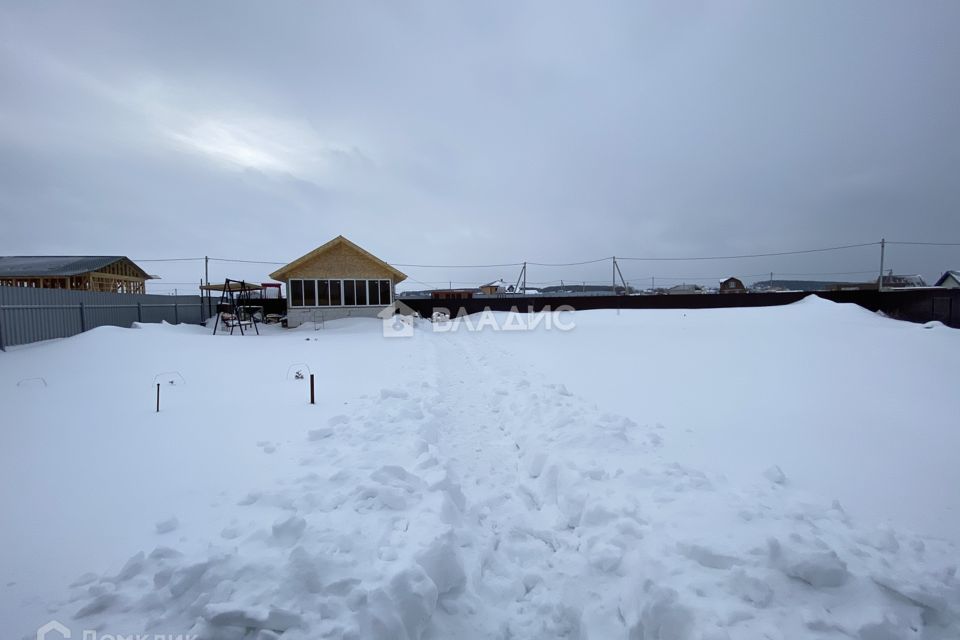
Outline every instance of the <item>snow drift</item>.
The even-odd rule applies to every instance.
[[[855,515],[859,508],[810,489],[803,476],[817,473],[817,457],[785,465],[762,445],[737,457],[757,467],[741,476],[693,467],[686,453],[695,443],[684,430],[642,416],[665,412],[653,403],[621,404],[616,412],[595,404],[605,388],[670,365],[667,356],[703,341],[732,341],[746,361],[761,360],[765,331],[784,330],[815,352],[814,335],[835,345],[839,335],[855,350],[863,333],[897,335],[901,343],[892,349],[902,376],[915,375],[932,362],[910,360],[935,333],[936,347],[957,356],[957,332],[898,323],[835,305],[815,302],[784,309],[685,312],[577,313],[577,330],[561,334],[431,333],[422,323],[412,340],[383,340],[377,323],[351,323],[346,331],[278,332],[258,338],[216,337],[172,329],[87,335],[0,356],[0,388],[15,420],[4,428],[3,508],[14,524],[3,529],[3,563],[23,575],[49,572],[45,582],[7,585],[13,607],[2,612],[25,638],[49,619],[110,634],[192,634],[212,640],[338,638],[534,638],[727,639],[780,638],[943,639],[960,637],[960,582],[949,528],[924,534]],[[146,392],[156,371],[177,370],[183,378],[167,390],[170,407],[156,416],[138,396],[109,405],[106,395],[82,402],[89,374]],[[73,547],[55,515],[119,525],[124,532],[105,549],[80,527]],[[62,593],[41,557],[59,550],[72,568],[82,564],[86,548],[106,565],[86,568]],[[304,404],[304,383],[284,376],[290,362],[310,362],[323,381],[320,408]],[[743,401],[735,409],[747,433],[770,427],[765,406]],[[76,458],[112,464],[129,488],[108,487],[111,475],[83,474]],[[614,366],[551,366],[565,351],[568,358],[585,348]],[[658,339],[663,351],[651,354],[644,332],[682,330],[688,342]],[[864,431],[859,456],[845,461],[855,471],[865,457],[887,455]],[[74,386],[80,415],[47,399],[64,386]],[[718,386],[726,376],[753,376],[735,361],[710,373]],[[14,377],[45,373],[48,387],[17,388]],[[617,350],[648,356],[633,369],[617,366]],[[916,486],[950,479],[934,464]],[[935,408],[917,403],[929,423],[940,424]],[[54,464],[41,473],[33,466],[43,451]],[[48,518],[30,515],[37,504],[53,505]],[[68,501],[64,493],[71,482],[86,492]],[[239,363],[253,363],[257,370],[237,379]],[[680,388],[670,400],[697,403]],[[938,369],[955,386],[958,372]],[[863,477],[867,492],[883,485]]]

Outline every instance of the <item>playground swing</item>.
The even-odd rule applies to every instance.
[[[215,336],[221,320],[225,327],[230,327],[230,335],[233,335],[235,329],[239,328],[241,335],[245,335],[245,328],[253,327],[255,334],[259,335],[258,325],[261,320],[263,308],[253,304],[252,292],[263,290],[261,285],[226,278],[223,285],[205,285],[201,288],[207,291],[221,291],[221,296],[217,306],[217,314],[213,331]]]

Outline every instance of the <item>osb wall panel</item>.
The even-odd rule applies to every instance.
[[[292,270],[286,275],[287,279],[344,278],[393,279],[392,274],[380,264],[344,245],[339,245]]]

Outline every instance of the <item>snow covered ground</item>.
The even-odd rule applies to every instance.
[[[960,383],[960,331],[891,321],[851,306],[811,298],[790,307],[686,311],[579,311],[572,331],[434,332],[422,321],[410,339],[384,339],[378,321],[357,319],[251,337],[210,336],[200,327],[143,326],[132,330],[108,328],[0,354],[0,613],[4,637],[34,638],[37,627],[55,618],[80,635],[197,634],[201,638],[520,638],[743,639],[766,638],[960,638],[960,578],[955,574],[960,530],[960,432],[954,398]],[[318,378],[318,405],[308,405],[306,383],[293,373],[310,369]],[[154,379],[162,384],[162,412],[154,413]]]

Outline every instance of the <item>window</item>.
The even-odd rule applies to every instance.
[[[385,306],[391,304],[391,280],[316,280],[290,279],[289,284],[289,306],[294,307],[359,306]]]
[[[303,280],[291,280],[290,285],[290,302],[291,306],[303,306]]]
[[[330,306],[330,301],[329,280],[317,280],[317,306]]]
[[[342,302],[341,280],[329,280],[330,298],[330,306],[341,306]]]

